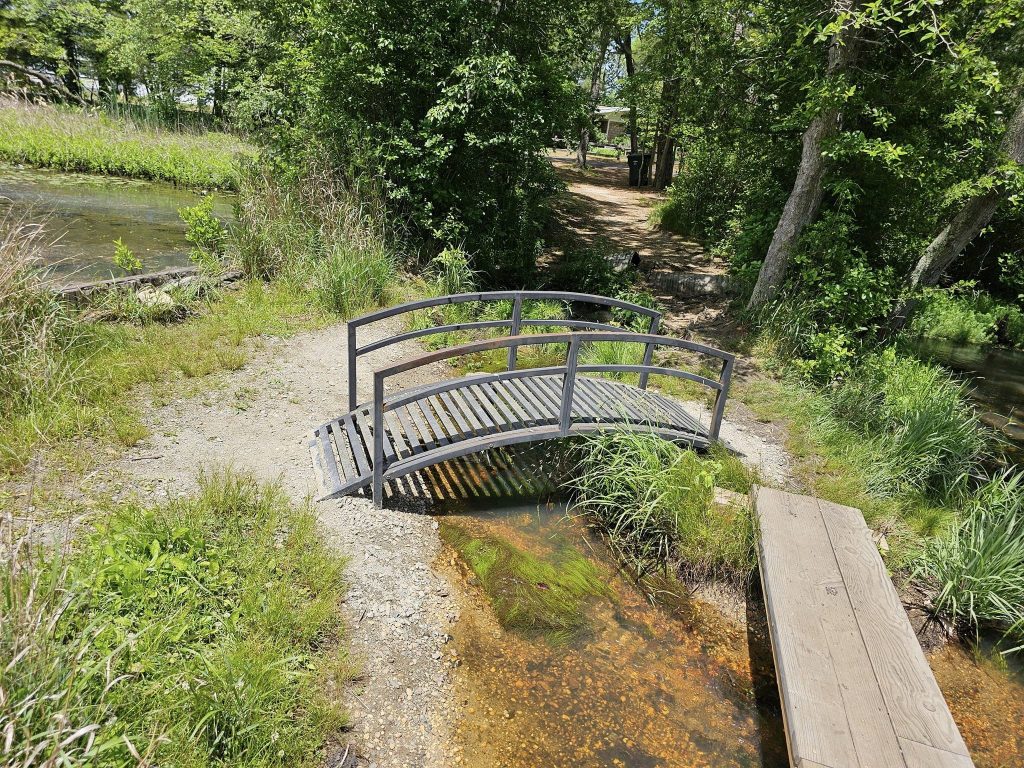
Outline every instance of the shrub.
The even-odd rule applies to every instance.
[[[631,278],[630,272],[617,273],[603,251],[597,248],[568,248],[563,256],[553,264],[545,279],[545,288],[552,290],[560,290],[608,296],[613,296],[626,287]]]
[[[933,600],[934,609],[962,626],[977,632],[984,627],[997,629],[1015,641],[1024,642],[1024,475],[1006,473],[991,480],[968,498],[960,522],[949,534],[930,541],[917,565],[916,573],[934,582],[938,590]],[[1010,650],[1022,650],[1024,644]]]
[[[1015,346],[1024,346],[1024,312],[1018,307],[996,301],[988,294],[977,289],[973,283],[960,283],[949,289],[926,289],[922,294],[918,307],[910,321],[909,330],[911,334],[926,338],[946,339],[959,343],[982,344],[1003,341]]]
[[[186,238],[193,246],[190,256],[191,260],[201,266],[215,268],[224,251],[227,235],[227,229],[213,213],[214,198],[210,195],[204,195],[199,204],[179,209],[179,216],[186,225]]]
[[[324,546],[311,511],[290,507],[279,487],[258,485],[250,476],[214,474],[202,479],[198,496],[155,507],[121,503],[63,563],[59,558],[26,560],[28,545],[22,542],[14,559],[0,570],[0,654],[6,661],[0,672],[0,729],[15,746],[4,755],[16,765],[34,765],[33,755],[46,754],[53,765],[125,766],[138,764],[280,766],[309,764],[328,736],[346,722],[328,685],[345,673],[345,653],[338,651],[342,561]]]
[[[749,510],[714,505],[714,482],[723,469],[716,461],[701,459],[695,453],[653,436],[629,431],[600,433],[582,441],[573,453],[575,464],[571,486],[575,493],[573,508],[605,533],[618,557],[640,576],[667,564],[677,565],[690,580],[712,576],[735,578],[746,576],[753,568],[753,522]]]

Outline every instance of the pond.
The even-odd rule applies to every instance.
[[[1024,466],[1024,351],[1000,347],[965,344],[942,340],[924,339],[916,343],[915,348],[920,356],[943,365],[964,376],[971,386],[972,397],[979,406],[982,419],[1007,441],[1007,453],[1012,462]]]
[[[125,274],[113,264],[114,241],[119,238],[140,258],[145,272],[189,264],[189,245],[185,238],[185,226],[178,214],[178,208],[195,205],[203,193],[165,184],[120,178],[67,173],[0,165],[0,217],[6,216],[43,225],[45,248],[44,259],[56,283],[66,284],[106,278]],[[215,214],[224,221],[233,216],[229,197],[217,195]]]

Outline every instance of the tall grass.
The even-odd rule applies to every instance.
[[[43,243],[40,226],[7,216],[0,218],[0,394],[0,417],[7,419],[24,410],[35,407],[72,385],[80,373],[75,360],[74,351],[83,338],[74,316],[46,285],[41,271]]]
[[[255,154],[255,149],[233,135],[216,132],[186,132],[162,129],[149,124],[143,125],[86,110],[45,106],[35,106],[9,100],[0,102],[0,160],[66,171],[93,173],[157,180],[198,188],[237,189],[234,161],[240,156]]]
[[[348,185],[327,168],[308,167],[303,174],[285,180],[268,165],[252,162],[240,166],[240,194],[235,238],[240,266],[247,276],[263,279],[279,277],[307,285],[316,301],[325,309],[346,318],[389,301],[399,276],[399,235],[390,224],[382,199],[357,186]]]
[[[1024,650],[1024,474],[1005,473],[992,479],[966,499],[959,524],[947,534],[930,541],[917,564],[916,574],[934,583],[938,590],[933,602],[935,610],[976,633],[981,628],[994,628],[1020,644],[1011,650]]]
[[[909,324],[910,334],[926,338],[947,339],[958,343],[985,344],[999,341],[1024,349],[1024,311],[1020,307],[998,301],[970,283],[961,283],[949,289],[928,289],[923,293],[918,307]]]
[[[599,433],[582,441],[574,450],[575,465],[570,486],[575,492],[573,509],[604,531],[619,559],[640,577],[667,564],[677,567],[688,580],[698,581],[711,577],[741,579],[752,570],[754,533],[750,510],[716,505],[713,498],[717,476],[725,474],[736,483],[735,466],[723,473],[723,462],[707,459],[654,436],[628,431]]]
[[[12,541],[8,519],[7,559],[0,570],[0,753],[8,766],[121,766],[155,764],[191,766],[285,766],[310,764],[328,737],[345,723],[337,688],[351,672],[345,653],[339,646],[343,562],[325,548],[310,510],[291,508],[278,488],[259,485],[249,476],[216,474],[203,478],[198,496],[155,507],[121,504],[70,553],[48,554],[35,549],[24,539]]]
[[[898,355],[892,349],[865,357],[853,373],[825,392],[828,410],[819,416],[819,431],[836,445],[845,444],[850,448],[850,458],[861,466],[867,478],[869,491],[880,497],[897,496],[917,492],[940,501],[961,489],[970,476],[977,473],[991,438],[971,406],[965,387],[943,368]],[[849,430],[856,434],[852,440],[842,432]]]

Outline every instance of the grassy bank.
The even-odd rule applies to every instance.
[[[310,764],[346,719],[337,702],[338,688],[352,672],[341,642],[342,561],[326,549],[310,510],[291,507],[279,489],[260,485],[245,475],[217,474],[202,479],[198,495],[152,508],[126,502],[108,510],[96,527],[79,535],[71,552],[43,555],[26,542],[3,542],[9,558],[0,569],[0,654],[6,661],[0,669],[0,733],[6,733],[6,765],[123,766],[150,764],[189,766],[285,766]]]
[[[242,367],[254,347],[248,340],[265,334],[282,335],[334,321],[387,301],[399,290],[398,255],[392,240],[386,240],[378,210],[325,174],[310,174],[288,182],[276,181],[269,171],[253,166],[243,175],[240,220],[228,238],[224,260],[241,266],[249,276],[234,288],[193,291],[173,313],[141,312],[133,295],[77,310],[54,297],[37,270],[41,245],[37,229],[14,220],[0,220],[0,413],[0,471],[18,473],[41,448],[56,453],[67,467],[80,468],[94,452],[81,450],[81,437],[130,446],[144,435],[136,389],[140,384],[161,384],[161,391],[189,391],[208,374]],[[180,322],[154,322],[155,317],[182,318]]]
[[[93,173],[163,181],[198,188],[237,189],[234,162],[240,156],[256,153],[252,146],[232,135],[213,131],[181,132],[109,117],[104,114],[76,109],[25,105],[19,102],[0,102],[0,160],[64,171]]]
[[[924,292],[917,309],[910,322],[909,333],[919,337],[950,340],[957,343],[980,344],[1000,343],[1024,350],[1024,310],[1012,304],[998,301],[988,294],[969,283],[962,283],[947,289],[930,289]]]

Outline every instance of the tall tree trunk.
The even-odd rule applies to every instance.
[[[934,286],[949,267],[988,224],[1002,202],[1006,199],[1009,190],[998,185],[968,199],[942,228],[931,242],[907,278],[906,287],[908,294],[921,287]],[[1019,165],[1024,164],[1024,100],[1018,106],[1008,122],[1006,132],[1000,145],[1001,160],[1006,158]],[[914,307],[914,300],[909,297],[902,300],[890,316],[890,329],[895,330],[902,328]],[[988,172],[994,176],[1000,173],[1000,168],[994,167]]]
[[[580,138],[577,148],[576,165],[581,168],[587,168],[587,155],[589,147],[589,141],[593,114],[600,96],[601,74],[610,38],[610,32],[604,29],[601,34],[600,46],[591,71],[590,89],[588,107],[588,118],[580,133]]]
[[[828,166],[822,153],[824,143],[839,132],[841,124],[841,113],[838,107],[829,107],[817,112],[802,136],[802,152],[795,182],[778,223],[747,307],[752,310],[762,307],[778,293],[784,282],[793,250],[804,229],[815,220],[823,195],[823,181]],[[858,33],[851,24],[845,24],[830,40],[826,75],[832,76],[845,70],[854,59]],[[835,15],[850,13],[859,3],[854,0],[835,0],[833,8]]]
[[[656,165],[652,182],[655,189],[663,189],[671,182],[675,150],[675,139],[669,134],[676,119],[676,109],[681,80],[675,77],[664,80],[660,99],[661,103],[655,140]]]
[[[632,40],[631,33],[628,29],[624,34],[617,39],[617,45],[624,60],[627,80],[631,86],[635,84],[634,78],[635,74],[635,63],[632,50]],[[637,113],[635,95],[630,89],[628,128],[630,139],[630,152],[635,154],[638,150],[637,119]]]

